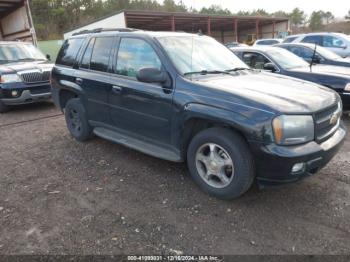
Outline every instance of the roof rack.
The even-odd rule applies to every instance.
[[[130,32],[139,31],[138,29],[128,28],[95,28],[97,29],[88,30],[84,30],[74,33],[73,36],[85,34],[97,33],[106,32]]]

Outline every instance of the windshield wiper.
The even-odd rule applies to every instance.
[[[230,75],[231,74],[227,71],[215,70],[203,70],[201,71],[196,71],[184,73],[184,77],[185,76],[196,74],[204,75],[211,74],[226,74]]]
[[[31,58],[22,58],[20,59],[15,60],[17,61],[34,61],[37,59]]]
[[[228,72],[234,72],[248,70],[252,70],[250,68],[242,67],[239,67],[231,69],[227,70],[224,71]]]

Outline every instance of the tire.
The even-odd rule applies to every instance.
[[[199,133],[193,138],[189,145],[187,153],[187,162],[190,174],[193,179],[201,189],[210,195],[218,198],[227,200],[237,198],[249,190],[253,183],[255,176],[255,168],[253,158],[248,146],[244,139],[238,134],[230,130],[223,128],[210,128]]]
[[[5,113],[9,111],[9,107],[6,105],[0,100],[0,113]]]
[[[79,98],[73,98],[75,99],[70,99],[67,103],[64,111],[67,127],[71,135],[77,140],[81,142],[89,140],[92,136],[92,129],[88,122],[86,115],[86,112]]]

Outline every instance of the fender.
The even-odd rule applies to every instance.
[[[174,132],[175,136],[173,140],[174,145],[180,145],[185,132],[186,123],[192,119],[200,119],[216,123],[219,125],[230,127],[240,132],[244,135],[248,142],[269,142],[273,141],[271,122],[273,117],[272,113],[256,110],[251,110],[247,112],[247,108],[243,105],[242,106],[246,110],[240,112],[240,106],[234,111],[223,108],[197,103],[188,103],[180,111],[174,122]]]

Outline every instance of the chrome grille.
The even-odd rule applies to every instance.
[[[338,128],[340,124],[340,120],[342,111],[340,102],[338,103],[333,105],[315,114],[315,133],[317,142],[322,142],[326,140],[334,134]],[[336,121],[331,121],[334,120]]]
[[[20,76],[24,82],[28,83],[32,83],[43,82],[49,81],[50,77],[50,71],[42,71],[44,72],[37,71],[34,71],[30,72],[20,73]]]

